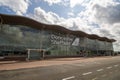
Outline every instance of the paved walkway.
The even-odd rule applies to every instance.
[[[58,65],[67,64],[77,63],[80,62],[78,63],[83,62],[94,61],[106,59],[113,57],[111,56],[104,56],[106,57],[101,57],[87,58],[82,58],[84,57],[80,58],[60,58],[45,60],[37,61],[23,62],[18,62],[14,61],[10,62],[11,61],[5,62],[0,62],[0,70],[11,70],[25,68],[41,67],[46,66]]]

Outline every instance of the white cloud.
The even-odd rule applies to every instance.
[[[69,12],[68,15],[69,17],[73,17],[74,15],[74,13],[73,12]]]
[[[61,2],[61,0],[43,0],[48,3],[50,4],[48,5],[56,4]]]
[[[42,9],[39,7],[38,7],[34,9],[34,14],[33,18],[34,18],[39,21],[44,23],[53,24],[58,23],[60,21],[64,19],[62,18],[60,18],[56,13],[50,12],[46,12]]]
[[[49,24],[55,24],[60,25],[72,30],[80,30],[84,31],[88,33],[91,33],[91,29],[89,28],[92,26],[88,26],[87,24],[84,23],[88,23],[87,22],[79,17],[74,18],[70,18],[66,19],[62,17],[61,17],[55,13],[51,12],[47,12],[42,9],[43,8],[38,7],[34,9],[34,15],[31,17],[38,21]]]
[[[85,1],[83,0],[70,0],[70,7],[72,8],[77,5],[79,4],[79,5],[83,3]]]
[[[17,15],[21,15],[23,14],[19,11],[17,11],[16,13]]]
[[[28,1],[30,0],[0,0],[0,6],[6,6],[13,10],[15,12],[17,13],[15,14],[21,14],[19,15],[26,13],[27,10],[30,2]]]

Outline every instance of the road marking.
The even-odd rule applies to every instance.
[[[100,77],[103,77],[108,76],[105,74]]]
[[[111,67],[107,67],[107,69],[111,69],[113,67],[109,66]]]
[[[120,65],[114,65],[114,67],[118,67]]]
[[[95,70],[98,71],[103,71],[103,69],[97,69],[99,70]]]
[[[61,80],[67,80],[75,78],[75,76],[71,76],[71,77],[64,78]]]
[[[96,64],[102,64],[99,62],[93,62]]]
[[[99,78],[96,77],[91,80],[97,80]]]
[[[88,72],[86,73],[81,74],[84,75],[92,74],[92,72]]]

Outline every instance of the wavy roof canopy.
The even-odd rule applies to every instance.
[[[88,38],[93,39],[97,39],[102,38],[97,35],[93,34],[90,35],[88,35]]]
[[[84,32],[80,31],[76,31],[70,30],[58,25],[50,25],[41,23],[29,18],[21,16],[12,15],[0,14],[0,23],[3,24],[7,24],[18,25],[22,25],[27,26],[41,30],[41,29],[54,31],[57,32],[66,34],[70,34],[80,37],[86,37],[90,39],[97,39],[101,41],[114,42],[117,40],[111,39],[109,39],[105,37],[99,37],[98,35],[92,34],[88,34]]]

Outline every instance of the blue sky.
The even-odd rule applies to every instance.
[[[47,2],[43,0],[35,0],[37,1],[33,0],[30,0],[29,3],[29,5],[27,11],[24,15],[27,14],[33,14],[34,10],[34,8],[39,7],[40,7],[47,12],[51,11],[59,15],[60,17],[69,18],[68,13],[69,12],[73,12],[75,14],[79,13],[84,10],[85,10],[85,7],[84,7],[80,5],[75,5],[75,6],[71,8],[69,3],[66,3],[66,5],[64,4],[63,6],[63,3],[58,4],[60,5],[56,4],[53,4],[51,5]],[[15,14],[15,13],[11,8],[6,5],[2,5],[2,2],[0,8],[0,13],[11,14]],[[71,1],[67,1],[65,2],[69,2]]]
[[[117,40],[118,41],[114,43],[114,48],[115,50],[119,50],[120,49],[119,45],[120,47],[120,27],[120,0],[0,0],[0,13],[7,14],[15,15],[24,16],[28,17],[43,23],[49,24],[53,24],[60,25],[69,29],[74,30],[80,30],[90,34],[96,34],[102,37],[106,36],[107,37],[111,39],[112,38]]]
[[[37,0],[37,2],[36,2],[33,0],[31,0],[32,5],[31,3],[28,9],[27,13],[33,13],[34,9],[34,8],[39,7],[40,7],[46,11],[47,12],[51,11],[59,15],[60,17],[69,18],[68,14],[66,13],[70,12],[74,12],[74,14],[76,14],[80,12],[86,8],[80,5],[77,5],[72,8],[68,6],[71,4],[66,4],[67,6],[61,4],[63,3],[58,4],[60,5],[56,4],[49,5],[49,3],[44,1],[45,0]],[[68,2],[69,2],[69,1],[68,0]],[[75,17],[75,16],[74,15],[74,17]]]

